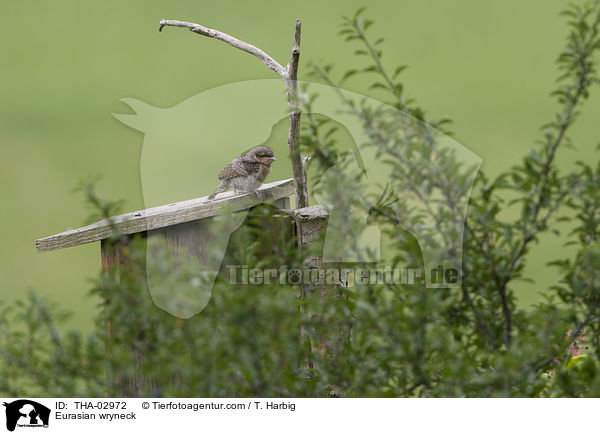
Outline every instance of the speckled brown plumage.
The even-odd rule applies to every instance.
[[[261,186],[270,172],[272,163],[276,160],[273,155],[273,151],[270,147],[262,146],[258,146],[249,151],[246,155],[235,157],[234,160],[219,172],[218,179],[222,181],[217,189],[207,198],[214,199],[217,194],[223,191],[231,189],[244,192],[254,191]]]

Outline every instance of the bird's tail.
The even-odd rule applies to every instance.
[[[213,200],[216,196],[216,195],[222,191],[224,191],[226,188],[223,182],[222,182],[216,190],[211,194],[208,197],[209,200]]]

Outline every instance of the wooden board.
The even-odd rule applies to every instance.
[[[209,201],[207,197],[203,197],[128,213],[113,217],[111,220],[116,230],[122,234],[133,234],[166,227],[217,215],[224,212],[233,212],[247,209],[263,201],[270,202],[292,195],[294,187],[292,178],[265,184],[258,190],[263,200],[260,200],[256,193],[235,194],[231,192],[220,193],[215,200]],[[35,244],[38,252],[44,252],[98,241],[108,238],[111,234],[111,226],[109,221],[105,219],[90,225],[36,240]]]

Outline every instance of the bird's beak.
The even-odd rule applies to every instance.
[[[276,161],[278,159],[274,157],[270,157],[268,158],[272,161]]]

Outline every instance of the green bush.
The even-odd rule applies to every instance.
[[[60,325],[66,316],[31,292],[26,299],[0,310],[0,363],[4,374],[0,380],[0,394],[20,396],[403,396],[600,396],[600,321],[599,166],[581,162],[577,171],[565,173],[557,168],[557,153],[569,145],[568,134],[593,85],[599,82],[594,57],[600,47],[600,3],[596,1],[565,11],[570,27],[566,45],[558,59],[559,87],[553,94],[559,107],[556,116],[542,128],[542,139],[519,163],[492,180],[479,172],[470,198],[462,250],[462,287],[455,289],[429,289],[421,284],[356,285],[351,288],[340,287],[326,297],[297,285],[231,285],[223,279],[217,279],[208,308],[189,320],[177,319],[154,306],[145,279],[145,240],[129,240],[124,247],[132,260],[131,270],[111,270],[99,277],[90,293],[99,300],[96,331],[86,338],[76,331],[65,332]],[[422,262],[421,251],[408,231],[399,229],[397,215],[417,226],[429,217],[444,216],[430,231],[431,240],[439,240],[440,254],[452,257],[445,222],[456,217],[456,196],[461,193],[461,164],[456,155],[432,146],[412,146],[433,143],[428,128],[400,137],[397,125],[407,114],[440,130],[447,128],[446,120],[428,120],[425,111],[406,95],[400,79],[403,66],[389,73],[382,60],[381,40],[370,40],[366,31],[372,24],[361,11],[343,21],[341,33],[349,42],[362,44],[355,54],[368,60],[366,66],[344,72],[336,82],[332,66],[312,65],[315,78],[336,86],[357,74],[373,74],[373,87],[391,108],[373,113],[368,106],[342,101],[361,123],[369,139],[379,146],[380,159],[399,175],[389,189],[419,196],[437,197],[436,209],[408,210],[401,201],[387,201],[388,187],[373,209],[372,220],[385,228],[393,250],[390,263],[419,267]],[[553,263],[564,275],[554,287],[543,290],[544,298],[529,310],[517,307],[511,284],[521,277],[531,246],[543,233],[557,233],[558,222],[571,220],[569,243],[578,247],[573,258],[558,257]],[[320,180],[342,154],[332,122],[310,114],[311,94],[305,101],[302,147],[312,158],[308,164]],[[251,267],[274,263],[301,266],[304,257],[284,240],[267,248],[251,217],[237,232],[240,259]],[[98,199],[91,183],[83,189],[98,216],[109,217],[117,211],[114,203]],[[456,176],[444,177],[428,171],[427,160],[436,151]],[[573,341],[583,342],[586,353],[573,360],[567,350]],[[335,181],[346,188],[357,180],[341,172]],[[361,196],[344,189],[349,203]],[[505,217],[504,209],[518,209],[514,217]],[[254,213],[256,217],[269,218],[269,210]],[[117,232],[113,234],[113,242],[124,241]]]

